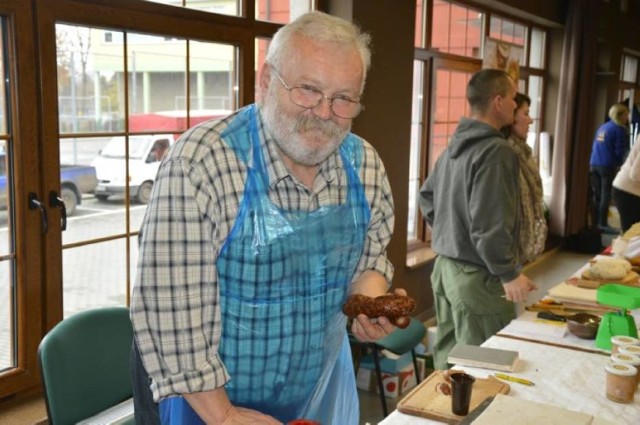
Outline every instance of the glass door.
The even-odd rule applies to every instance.
[[[47,210],[41,187],[37,124],[40,120],[37,104],[37,77],[33,60],[35,56],[32,3],[20,0],[0,2],[0,90],[0,398],[21,390],[32,387],[38,383],[36,352],[42,333],[42,313],[36,308],[29,308],[28,305],[41,305],[43,297],[43,240],[48,230]]]
[[[16,257],[14,246],[13,215],[13,206],[12,195],[15,191],[14,185],[12,145],[13,141],[7,125],[7,117],[10,112],[7,100],[7,87],[3,84],[0,88],[0,371],[16,366],[16,324],[14,312],[15,308],[15,277],[14,273]],[[3,17],[0,21],[0,38],[6,38],[6,21]],[[4,63],[6,55],[4,47],[0,52],[0,63]],[[5,66],[0,69],[0,82],[5,80]],[[0,45],[4,46],[4,41]]]

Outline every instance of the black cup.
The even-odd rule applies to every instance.
[[[452,399],[452,411],[455,415],[464,416],[468,414],[469,410],[473,384],[475,381],[474,377],[465,373],[455,373],[451,375]]]

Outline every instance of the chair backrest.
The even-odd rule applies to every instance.
[[[132,388],[129,370],[129,357],[133,336],[133,331],[129,316],[129,309],[125,307],[110,307],[90,310],[75,314],[58,323],[43,339],[39,346],[38,354],[49,421],[53,425],[61,425],[74,424],[132,397]]]
[[[410,323],[408,327],[403,329],[397,328],[394,332],[375,342],[375,344],[396,354],[400,355],[408,352],[415,348],[423,339],[426,334],[426,329],[423,323],[414,318],[410,318]]]

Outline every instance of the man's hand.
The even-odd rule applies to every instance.
[[[362,342],[372,342],[382,338],[394,331],[397,327],[391,323],[387,317],[380,317],[371,319],[364,314],[360,314],[353,321],[351,330],[356,339]],[[406,296],[406,291],[403,289],[395,289],[394,294]]]
[[[257,411],[232,405],[223,386],[212,390],[203,392],[182,394],[198,415],[206,424],[229,425],[243,425],[247,424],[258,425],[281,425],[282,423],[274,418]]]
[[[227,417],[221,424],[222,425],[282,425],[282,423],[270,416],[266,415],[254,410],[232,406]]]
[[[521,273],[518,277],[511,281],[503,284],[507,300],[514,302],[520,302],[526,300],[528,293],[538,288],[537,287],[534,282]]]

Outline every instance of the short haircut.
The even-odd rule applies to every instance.
[[[625,113],[629,113],[629,108],[623,103],[617,103],[612,105],[610,109],[608,114],[610,119],[619,125],[626,125],[626,123],[622,121],[622,117]]]
[[[517,105],[516,110],[514,111],[514,115],[525,103],[529,106],[531,105],[531,98],[527,95],[523,93],[518,92],[515,97],[515,101]]]
[[[512,86],[512,80],[508,73],[502,70],[494,69],[484,69],[474,74],[467,85],[467,100],[472,111],[476,113],[485,113],[494,97],[498,95],[507,96]]]
[[[296,34],[317,42],[328,42],[346,46],[353,46],[359,52],[363,66],[363,86],[371,60],[370,42],[371,38],[369,34],[362,32],[358,26],[344,19],[321,12],[313,11],[302,15],[290,23],[279,29],[274,36],[269,46],[266,59],[268,63],[279,69],[284,58],[291,55],[290,49],[292,40]]]

